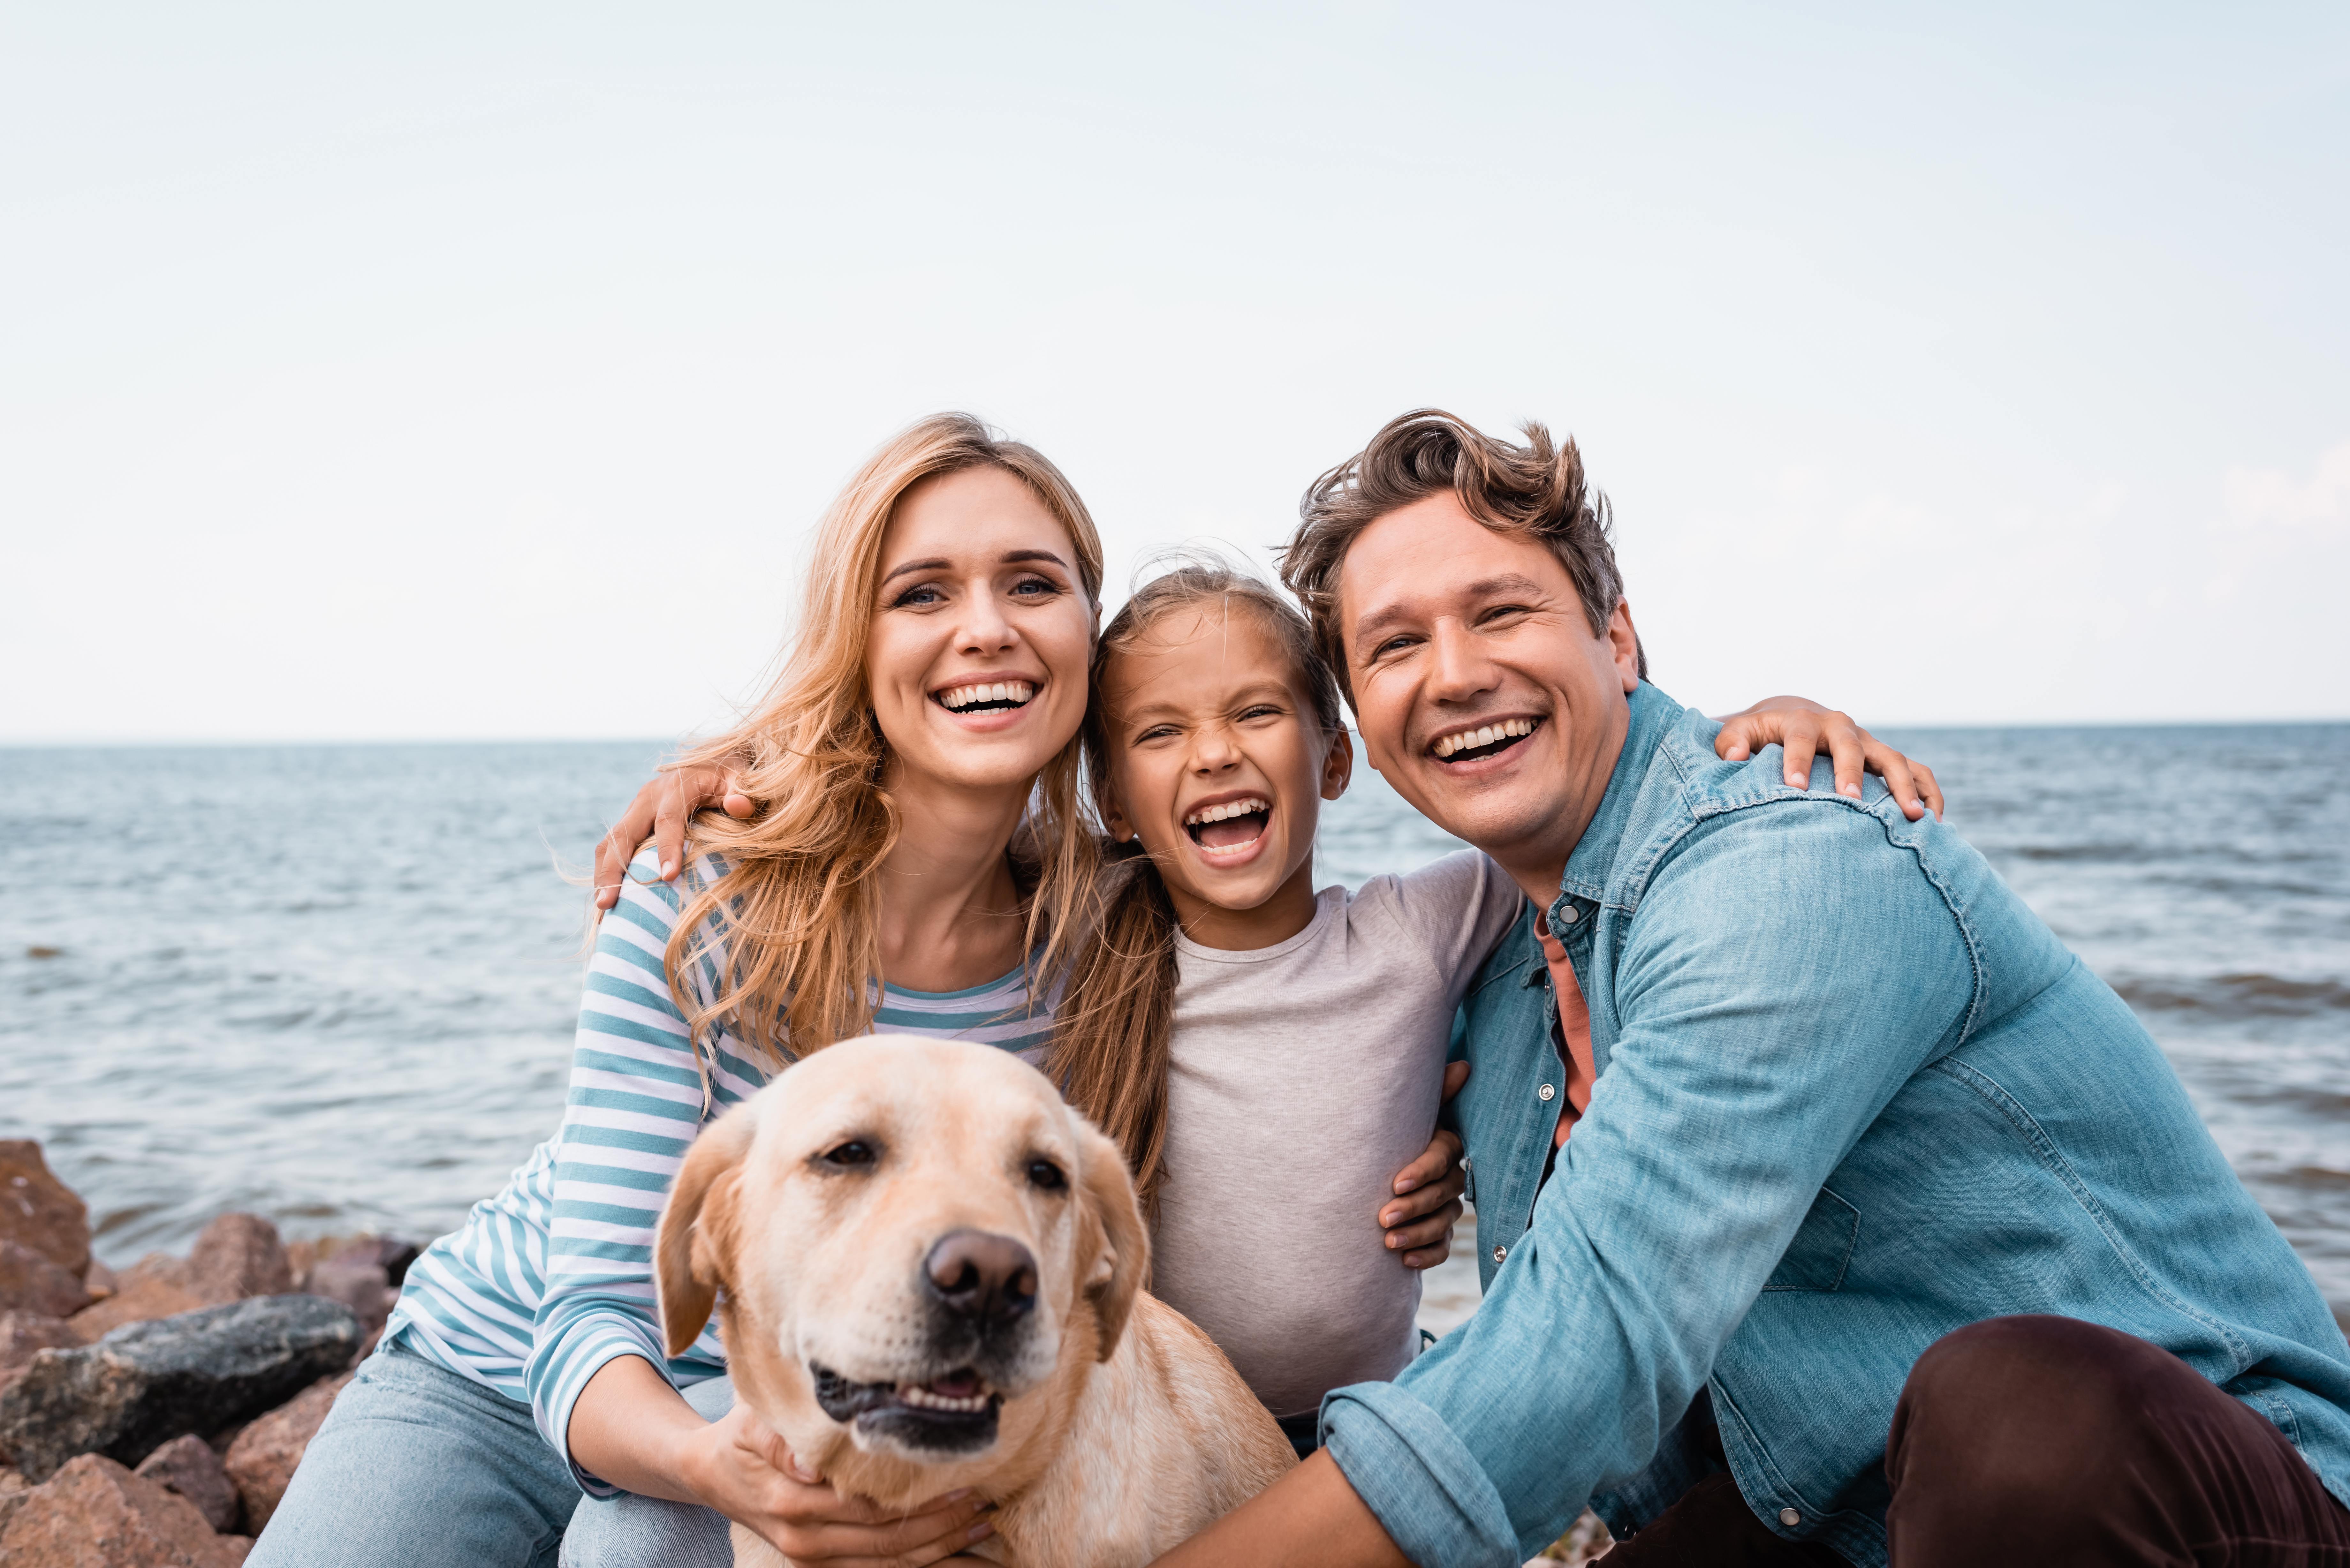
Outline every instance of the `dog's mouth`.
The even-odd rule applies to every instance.
[[[985,1448],[995,1440],[1003,1396],[991,1388],[976,1370],[966,1366],[923,1383],[853,1381],[816,1363],[809,1363],[817,1404],[830,1418],[873,1436],[893,1439],[910,1448],[960,1455]]]

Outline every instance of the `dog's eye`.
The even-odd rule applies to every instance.
[[[1035,1159],[1027,1166],[1027,1175],[1033,1185],[1045,1191],[1059,1191],[1066,1189],[1067,1179],[1059,1167],[1048,1160]]]
[[[841,1168],[865,1168],[872,1165],[878,1158],[877,1150],[866,1141],[851,1139],[824,1153],[818,1158],[826,1164]]]

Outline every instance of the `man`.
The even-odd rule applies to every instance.
[[[1163,1563],[1516,1564],[1555,1538],[1589,1500],[1621,1539],[1615,1563],[2350,1563],[2350,1351],[2301,1262],[2237,1182],[2144,1029],[1955,834],[1885,795],[1789,786],[1775,758],[1719,762],[1711,723],[1651,687],[1605,529],[1572,445],[1501,443],[1440,412],[1403,417],[1310,491],[1284,566],[1351,699],[1369,761],[1423,814],[1496,858],[1533,906],[1471,987],[1461,1037],[1472,1073],[1459,1102],[1488,1295],[1474,1318],[1390,1383],[1339,1389],[1323,1406],[1324,1451]]]

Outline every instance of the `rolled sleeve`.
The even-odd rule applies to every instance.
[[[1485,1471],[1441,1417],[1410,1393],[1392,1384],[1367,1383],[1335,1390],[1325,1400],[1320,1419],[1324,1441],[1348,1482],[1406,1556],[1423,1568],[1517,1568],[1523,1559],[1507,1510]]]
[[[567,1322],[546,1325],[542,1331],[542,1344],[560,1347],[558,1352],[534,1356],[528,1379],[536,1423],[553,1447],[563,1455],[575,1480],[590,1496],[611,1497],[621,1491],[580,1466],[568,1449],[567,1431],[576,1402],[595,1375],[612,1360],[624,1355],[638,1355],[668,1376],[668,1364],[659,1342],[647,1323],[629,1313],[608,1309],[579,1312]]]

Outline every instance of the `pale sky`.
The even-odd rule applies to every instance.
[[[1575,436],[1615,506],[1631,601],[1664,689],[1714,711],[1793,688],[1883,723],[2350,717],[2350,12],[2337,5],[1035,5],[0,4],[1,742],[679,735],[723,719],[784,633],[809,523],[868,450],[925,411],[964,407],[1045,449],[1085,493],[1108,538],[1116,588],[1152,545],[1209,538],[1259,551],[1286,535],[1301,489],[1400,410],[1434,403],[1497,431],[1531,417]]]

